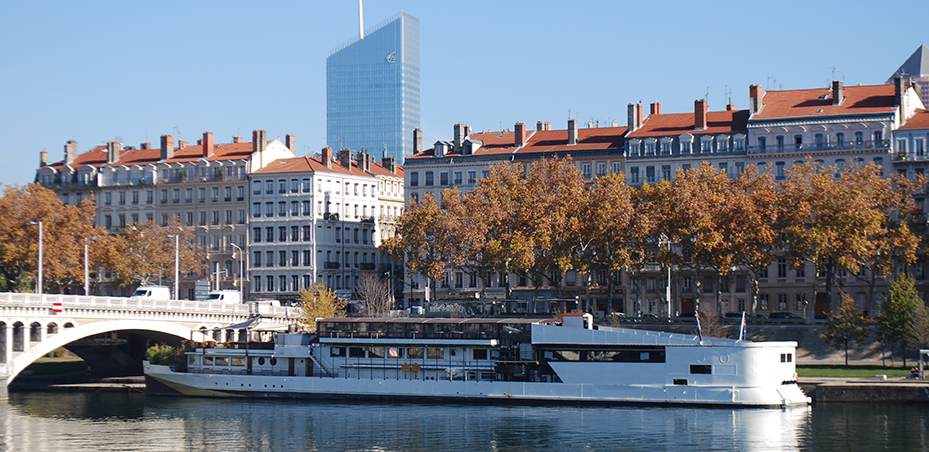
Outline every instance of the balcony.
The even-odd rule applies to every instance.
[[[361,263],[360,265],[360,269],[366,271],[372,271],[376,269],[376,267],[374,263]]]
[[[763,146],[749,146],[748,155],[772,154],[784,153],[807,152],[838,150],[885,150],[890,148],[890,140],[880,140],[878,141],[867,141],[837,144],[838,143],[826,143],[820,144],[814,143],[798,144],[791,144]]]
[[[330,270],[333,269],[339,269],[340,267],[340,263],[338,262],[325,262],[324,265],[324,269]]]

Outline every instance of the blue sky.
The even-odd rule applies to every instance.
[[[464,2],[369,0],[364,5],[366,29],[405,9],[421,19],[422,126],[425,143],[451,138],[454,123],[467,123],[475,131],[510,129],[517,122],[551,121],[554,128],[565,128],[569,114],[583,125],[589,120],[625,125],[627,103],[660,101],[664,113],[693,111],[693,100],[707,96],[711,110],[723,109],[729,95],[737,108],[748,108],[748,85],[759,82],[766,90],[826,87],[834,77],[850,85],[883,83],[920,45],[929,41],[923,19],[928,11],[925,1],[764,2],[478,1]],[[62,159],[64,142],[77,139],[81,153],[115,138],[132,147],[147,141],[157,146],[160,134],[172,134],[192,143],[208,130],[222,143],[237,134],[249,139],[253,129],[265,129],[270,137],[296,134],[299,154],[319,151],[325,144],[325,60],[330,50],[358,34],[357,0],[245,2],[233,1],[84,2],[0,1],[0,171],[2,184],[32,183],[42,148],[48,149],[51,162]]]

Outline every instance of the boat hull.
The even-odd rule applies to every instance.
[[[810,400],[795,383],[773,387],[741,387],[666,385],[595,384],[528,382],[392,379],[292,376],[235,375],[173,372],[168,366],[152,365],[146,362],[144,366],[147,381],[154,392],[203,397],[260,397],[338,399],[401,400],[430,402],[445,401],[476,403],[567,404],[663,404],[778,407],[810,404]]]

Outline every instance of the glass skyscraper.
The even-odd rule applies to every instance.
[[[402,162],[404,157],[412,154],[413,145],[412,134],[414,129],[420,127],[420,67],[419,18],[408,13],[402,12],[365,31],[363,39],[356,37],[330,51],[327,61],[327,144],[334,149],[347,148],[357,151],[363,149],[376,158],[382,154]]]

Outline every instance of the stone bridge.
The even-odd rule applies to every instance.
[[[243,336],[244,330],[237,331],[225,328],[259,316],[273,323],[290,324],[288,308],[259,303],[234,304],[213,302],[135,299],[131,298],[19,293],[0,293],[0,399],[7,399],[7,385],[29,365],[53,350],[75,344],[92,342],[106,343],[108,338],[116,339],[117,332],[127,332],[160,342],[178,342],[183,339],[198,341],[233,341]]]

